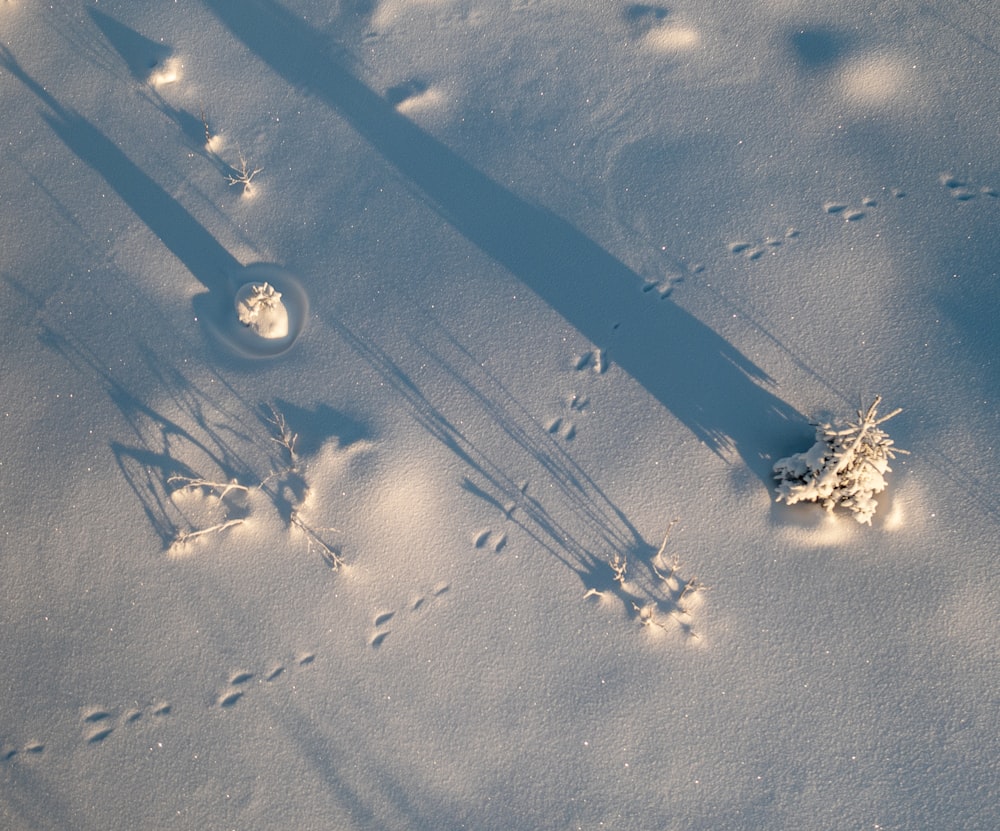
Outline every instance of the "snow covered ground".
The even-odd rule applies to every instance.
[[[12,829],[830,829],[995,829],[1000,818],[998,351],[1000,160],[995,111],[1000,69],[1000,12],[990,1],[866,2],[683,0],[665,5],[570,0],[9,0],[0,3],[0,327],[0,826]],[[870,528],[816,506],[775,504],[771,465],[812,444],[811,420],[851,418],[877,396],[904,411],[884,426],[901,449]],[[287,304],[289,335],[265,340],[239,324],[235,302],[242,285],[269,282]]]

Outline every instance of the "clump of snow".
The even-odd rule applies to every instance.
[[[773,471],[778,481],[776,488],[778,502],[783,500],[790,505],[802,501],[820,502],[829,512],[839,507],[851,510],[859,523],[870,525],[877,506],[874,496],[888,487],[883,475],[891,470],[888,463],[897,452],[906,452],[893,447],[893,442],[879,426],[899,413],[900,408],[881,418],[877,418],[877,408],[881,401],[880,395],[866,411],[858,410],[858,421],[842,426],[826,423],[816,424],[816,441],[810,450],[777,460]]]
[[[281,300],[281,293],[268,283],[248,283],[241,287],[237,293],[235,303],[239,320],[261,338],[274,339],[287,337],[289,330],[289,322],[287,310]]]
[[[151,72],[148,79],[151,86],[158,89],[159,88],[177,82],[181,77],[183,66],[178,58],[171,58]]]

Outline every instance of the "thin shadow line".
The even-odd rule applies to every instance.
[[[970,20],[966,26],[949,17],[930,4],[922,4],[920,8],[926,14],[935,18],[961,36],[995,56],[1000,56],[1000,51],[984,39],[984,34],[988,29],[983,26],[978,26]],[[984,15],[989,23],[993,23],[986,12],[984,12],[972,3],[966,2],[965,5]]]
[[[591,342],[608,348],[609,357],[640,383],[717,454],[734,448],[757,475],[769,484],[772,451],[787,446],[790,423],[794,433],[807,433],[806,419],[793,408],[758,384],[769,380],[763,372],[722,337],[672,302],[650,304],[640,276],[564,219],[545,208],[529,202],[497,183],[403,116],[340,63],[323,37],[272,0],[204,0],[205,4],[232,33],[290,84],[312,93],[351,124],[421,194],[428,204],[470,241],[520,279]]]

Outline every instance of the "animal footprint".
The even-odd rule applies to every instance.
[[[550,419],[544,428],[551,435],[558,436],[567,441],[572,441],[576,436],[576,426],[573,420],[564,415]],[[588,396],[578,393],[574,393],[563,400],[563,407],[571,414],[581,414],[585,412],[590,402]],[[508,516],[515,506],[511,505],[504,510]]]
[[[240,670],[233,673],[230,677],[227,687],[216,695],[215,699],[217,707],[228,710],[232,708],[243,699],[249,691],[249,683],[258,677],[257,673],[247,670]],[[271,664],[270,669],[260,674],[258,685],[270,684],[279,680],[287,671],[286,666],[281,663]],[[302,652],[295,659],[296,667],[305,667],[311,665],[316,659],[315,653],[309,652]]]
[[[241,688],[255,676],[251,671],[238,671],[231,675],[229,682],[229,687],[217,696],[217,702],[218,706],[224,709],[228,709],[236,705],[243,696],[245,691]]]
[[[244,693],[242,690],[229,690],[220,694],[217,698],[217,702],[220,707],[224,709],[227,709],[232,707],[243,697]]]
[[[438,582],[431,590],[429,600],[435,600],[450,590],[450,585],[446,582]],[[412,601],[410,605],[410,610],[415,611],[419,610],[428,602],[428,598],[424,596],[419,596]]]
[[[665,6],[646,4],[630,4],[624,11],[625,22],[635,35],[641,35],[658,26],[662,25],[668,16],[668,10]]]
[[[572,441],[576,435],[576,428],[572,421],[561,417],[557,417],[549,423],[546,429],[550,434],[559,436],[568,441]]]
[[[478,531],[473,538],[473,544],[476,549],[490,549],[496,553],[500,553],[507,543],[507,535],[503,532],[496,532],[489,528]]]
[[[600,349],[596,349],[584,353],[575,360],[573,364],[574,371],[582,371],[588,368],[592,369],[596,374],[602,374],[607,370],[608,362],[606,350]]]
[[[397,614],[393,611],[388,611],[377,614],[374,619],[373,624],[377,630],[381,627],[383,627]],[[370,646],[376,649],[380,647],[391,632],[386,629],[381,629],[381,631],[377,631],[370,640]]]
[[[939,175],[939,183],[946,188],[951,196],[957,201],[963,202],[971,200],[980,195],[996,198],[1000,197],[1000,191],[990,186],[981,186],[977,188],[974,184],[959,178],[947,172]]]
[[[828,201],[823,204],[823,211],[830,215],[842,217],[847,222],[855,222],[865,218],[870,210],[878,206],[878,200],[872,197],[867,197],[862,199],[860,205],[852,205],[844,202],[836,201]]]
[[[83,739],[87,744],[96,745],[104,743],[116,729],[116,717],[112,711],[95,707],[85,711],[82,717]],[[161,720],[171,714],[173,706],[166,702],[161,702],[145,708],[132,708],[125,710],[117,720],[121,725],[130,726],[137,724],[148,716],[155,720]]]
[[[109,711],[95,708],[86,713],[83,718],[85,739],[88,744],[99,744],[106,740],[114,730],[112,716]]]
[[[796,228],[789,228],[781,236],[769,236],[750,241],[736,241],[728,244],[728,249],[732,254],[741,255],[750,260],[760,259],[766,253],[776,254],[781,247],[798,238],[800,233]]]
[[[42,755],[45,751],[45,747],[43,743],[36,741],[31,741],[19,748],[15,746],[7,744],[0,744],[0,763],[12,762],[18,758],[29,758]]]
[[[426,93],[429,88],[429,84],[424,80],[417,78],[412,78],[386,89],[385,98],[393,107],[398,107],[408,100],[418,97]]]
[[[666,299],[670,297],[675,287],[683,283],[685,279],[683,275],[679,275],[669,274],[660,279],[651,279],[646,281],[642,289],[643,293],[654,294],[662,300]]]
[[[172,713],[172,705],[164,702],[153,706],[148,710],[148,714],[154,719],[161,719]],[[122,719],[124,724],[133,724],[146,717],[147,711],[141,708],[134,708],[126,711]]]
[[[373,625],[377,631],[370,637],[368,642],[370,647],[377,650],[382,646],[388,637],[391,630],[385,628],[388,623],[397,617],[397,612],[393,610],[388,610],[376,614],[373,619]],[[409,612],[415,613],[421,610],[430,602],[449,591],[450,586],[443,582],[435,585],[430,593],[430,597],[423,595],[417,597],[410,603]]]

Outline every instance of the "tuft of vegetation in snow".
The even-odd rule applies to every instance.
[[[281,300],[281,293],[277,291],[267,282],[261,283],[249,283],[240,288],[236,297],[236,309],[240,321],[262,338],[273,339],[287,337],[289,330],[288,312]]]
[[[778,460],[773,468],[776,479],[777,502],[783,500],[790,505],[804,501],[819,502],[830,512],[839,507],[850,510],[859,523],[870,525],[877,506],[874,496],[886,489],[885,473],[891,471],[888,462],[895,458],[895,454],[908,452],[894,447],[893,442],[880,426],[902,411],[898,409],[879,418],[876,410],[882,400],[878,395],[867,411],[858,410],[858,419],[843,426],[826,423],[816,425],[816,442],[809,450]]]

